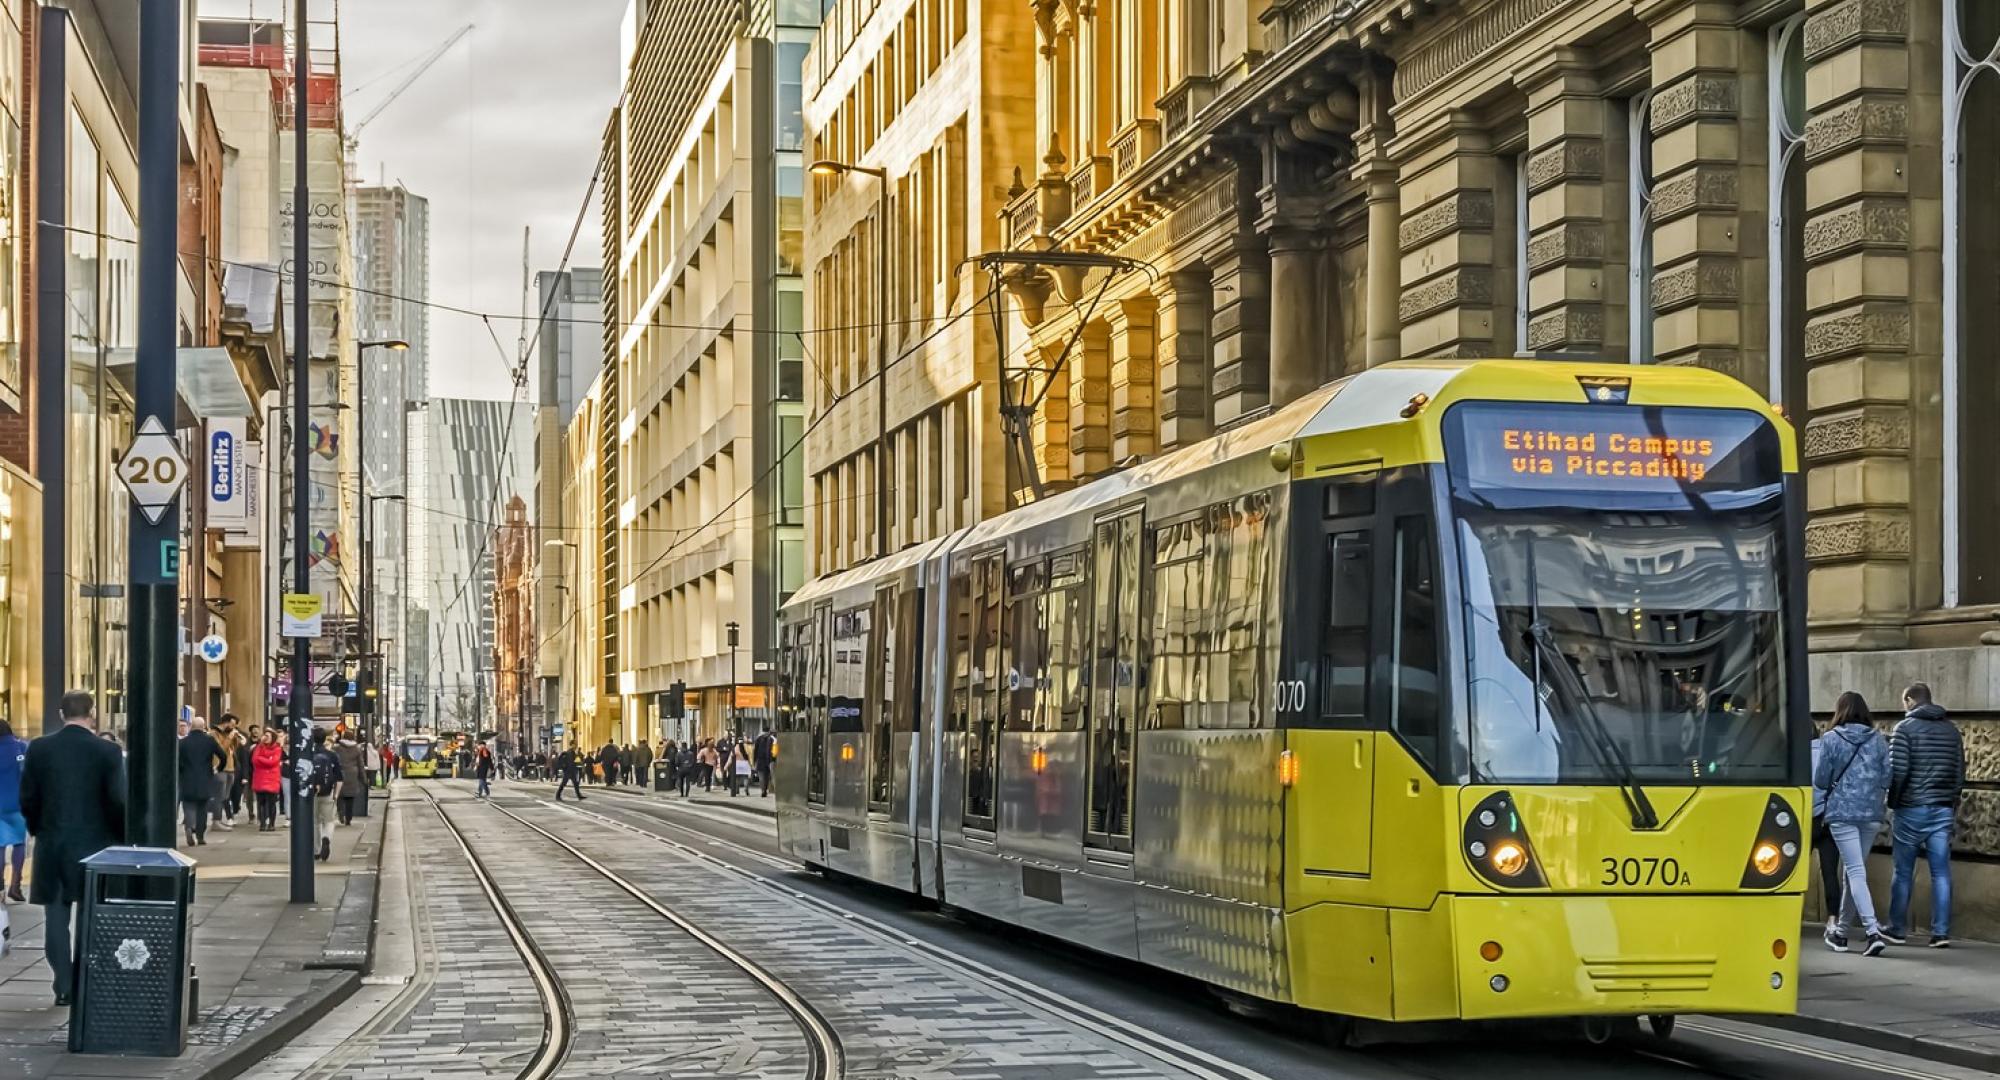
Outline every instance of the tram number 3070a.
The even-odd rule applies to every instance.
[[[1625,858],[1603,857],[1600,861],[1602,876],[1598,884],[1608,886],[1689,886],[1692,879],[1683,870],[1677,859],[1670,857]]]

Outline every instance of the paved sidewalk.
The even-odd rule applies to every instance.
[[[106,1077],[232,1077],[332,1008],[359,983],[374,906],[375,882],[386,802],[378,790],[371,817],[334,831],[333,858],[317,865],[314,905],[289,903],[289,832],[260,833],[247,817],[233,832],[211,829],[208,845],[187,850],[198,863],[194,911],[194,952],[202,1018],[190,1031],[188,1052],[179,1059],[102,1057],[67,1053],[68,1010],[55,1008],[42,948],[42,909],[31,905],[10,904],[14,948],[0,963],[0,1076],[30,1080]]]
[[[1909,946],[1893,947],[1881,959],[1830,952],[1819,939],[1820,924],[1808,923],[1803,930],[1799,1014],[1791,1017],[1739,1017],[1752,1022],[2000,1074],[2000,945],[1955,939],[1951,949],[1935,950],[1924,947],[1922,934],[1911,938]]]

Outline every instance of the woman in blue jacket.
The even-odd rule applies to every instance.
[[[1875,728],[1867,706],[1861,695],[1847,691],[1836,702],[1833,727],[1823,736],[1813,778],[1816,793],[1824,792],[1823,815],[1840,856],[1845,882],[1838,921],[1824,932],[1827,947],[1838,952],[1849,951],[1847,931],[1858,911],[1867,940],[1863,955],[1876,957],[1886,950],[1867,881],[1866,856],[1887,816],[1886,801],[1890,778],[1888,742]]]
[[[5,896],[12,902],[25,902],[23,879],[28,836],[20,796],[22,777],[28,743],[16,736],[7,720],[0,720],[0,884],[6,887]],[[6,876],[11,865],[11,877]]]

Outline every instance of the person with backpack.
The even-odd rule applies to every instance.
[[[1842,864],[1844,886],[1837,921],[1822,935],[1829,950],[1849,952],[1847,929],[1858,912],[1867,941],[1862,954],[1873,958],[1882,955],[1888,944],[1876,915],[1867,879],[1866,858],[1887,815],[1887,799],[1890,781],[1888,743],[1875,728],[1864,698],[1851,691],[1842,694],[1836,704],[1833,727],[1821,738],[1824,743],[1814,774],[1814,789],[1825,791],[1824,814]]]
[[[342,788],[342,770],[340,757],[328,745],[328,736],[325,731],[315,732],[310,759],[311,773],[307,781],[308,790],[313,799],[314,824],[320,840],[316,857],[320,861],[329,861],[331,856],[331,841],[335,824],[336,800]]]

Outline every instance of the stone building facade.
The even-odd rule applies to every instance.
[[[982,173],[987,186],[1013,181],[1004,246],[1122,256],[1145,265],[1121,270],[1024,270],[1011,276],[1013,369],[1051,385],[1032,426],[1039,474],[1059,486],[1206,436],[1340,376],[1399,357],[1573,353],[1716,368],[1768,393],[1800,427],[1808,482],[1809,631],[1816,713],[1847,688],[1892,711],[1905,681],[1926,678],[1966,724],[1975,783],[1957,845],[1973,857],[2000,857],[2000,479],[1993,466],[2000,387],[1990,346],[2000,325],[2000,208],[1965,196],[2000,182],[2000,152],[1973,128],[2000,108],[2000,4],[1955,0],[1033,0],[1038,59],[1033,150]]]
[[[634,0],[628,16],[621,102],[608,125],[601,183],[604,190],[603,300],[607,331],[601,406],[607,427],[599,448],[613,550],[608,556],[601,637],[605,688],[623,712],[617,741],[661,740],[661,697],[678,681],[700,695],[695,717],[678,734],[720,734],[733,676],[769,669],[779,601],[803,580],[804,552],[799,466],[785,448],[797,444],[802,422],[801,145],[798,72],[819,10],[803,0]],[[733,620],[745,630],[740,650],[730,648],[723,628]]]
[[[1004,504],[996,399],[998,353],[990,314],[992,287],[966,259],[1001,245],[1006,172],[1032,151],[1034,92],[1032,54],[1020,46],[1033,31],[1025,3],[986,4],[978,0],[834,0],[804,67],[807,159],[819,165],[809,178],[805,237],[808,409],[804,443],[811,574],[822,574],[950,532],[995,513]]]

